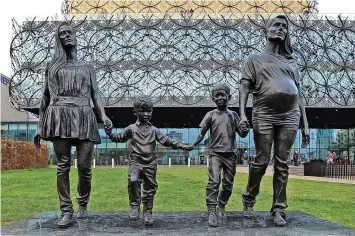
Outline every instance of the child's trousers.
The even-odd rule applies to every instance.
[[[134,160],[130,160],[129,166],[128,179],[128,192],[129,196],[130,206],[140,206],[141,199],[143,203],[143,211],[151,211],[153,207],[153,202],[155,194],[158,188],[157,181],[156,183],[157,160],[152,161],[151,163],[145,164],[140,163]],[[141,185],[143,182],[143,193],[141,198]]]
[[[237,162],[236,154],[232,152],[230,153],[223,153],[211,152],[209,155],[209,163],[208,176],[209,178],[206,190],[206,202],[207,206],[220,204],[219,205],[224,207],[227,203],[232,193],[233,185],[234,181],[234,177],[236,173],[236,160]],[[221,181],[221,172],[223,170],[222,188],[219,192],[219,188]]]

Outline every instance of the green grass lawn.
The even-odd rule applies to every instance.
[[[1,220],[3,226],[11,223],[45,211],[59,211],[59,202],[56,190],[56,169],[38,169],[34,170],[27,170],[5,171],[1,173]],[[322,182],[293,179],[289,179],[288,190],[288,210],[299,210],[334,222],[355,229],[355,185]],[[205,200],[205,189],[207,182],[207,168],[162,168],[157,171],[159,188],[155,198],[154,211],[206,211]],[[92,192],[89,207],[89,211],[105,211],[110,212],[129,211],[127,187],[127,169],[117,168],[115,169],[93,169],[93,175]],[[247,174],[237,173],[234,186],[234,191],[226,209],[230,211],[242,211],[241,196],[247,182]],[[272,177],[265,176],[262,181],[260,194],[254,210],[270,211],[272,200]],[[75,199],[76,195],[77,170],[72,168],[71,175],[71,192],[75,210],[79,209]]]

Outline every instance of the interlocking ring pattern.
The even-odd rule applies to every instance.
[[[237,106],[239,82],[243,61],[249,54],[263,51],[265,44],[265,24],[271,15],[265,15],[204,13],[199,10],[198,17],[192,12],[184,12],[178,17],[168,12],[136,14],[135,15],[122,13],[91,15],[77,15],[67,14],[65,19],[69,20],[76,31],[78,42],[78,59],[91,62],[95,65],[99,88],[106,106],[131,106],[134,98],[142,93],[152,96],[157,106],[211,106],[210,90],[217,82],[225,82],[231,86],[233,98],[231,103]],[[354,107],[355,86],[354,77],[355,21],[340,17],[331,19],[310,14],[288,14],[291,30],[292,42],[301,73],[302,94],[306,98],[307,106],[318,107]],[[21,107],[38,107],[41,99],[45,65],[50,59],[53,52],[54,38],[53,33],[58,22],[57,18],[47,18],[43,20],[32,19],[20,24],[14,21],[14,33],[11,45],[11,54],[13,74],[9,88],[13,100]]]

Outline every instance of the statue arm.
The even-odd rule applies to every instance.
[[[242,121],[246,116],[246,108],[249,92],[250,94],[250,89],[251,85],[250,81],[242,79],[240,84],[239,91],[239,103],[240,115]]]
[[[46,110],[49,105],[50,101],[50,95],[48,83],[48,71],[49,67],[47,63],[45,70],[44,90],[43,92],[42,99],[40,104],[39,113],[39,124],[38,128],[39,130],[41,129],[43,124],[43,120],[44,114]]]
[[[161,144],[166,147],[172,148],[175,149],[184,149],[184,145],[180,144],[178,141],[172,139],[166,135],[162,133],[159,129],[156,128],[155,133],[156,131],[156,140]]]
[[[308,121],[307,119],[305,107],[305,99],[301,91],[300,80],[300,76],[298,68],[297,67],[295,79],[296,85],[299,91],[299,100],[298,102],[300,110],[301,115],[300,120],[300,124],[302,132],[302,143],[301,147],[304,148],[308,146],[310,141],[310,137]]]
[[[248,126],[248,124],[246,116],[246,107],[249,94],[251,90],[256,82],[256,73],[254,63],[253,55],[250,55],[245,61],[242,70],[242,74],[240,82],[239,93],[239,104],[240,120],[240,124],[244,124],[244,125]]]
[[[295,66],[295,81],[297,88],[299,92],[299,100],[298,102],[301,114],[300,123],[301,123],[301,127],[302,129],[306,127],[308,128],[308,122],[306,114],[305,105],[305,99],[301,91],[300,80],[301,76],[299,71],[298,68],[297,63]]]
[[[114,133],[108,132],[107,134],[112,141],[118,143],[123,143],[127,141],[131,136],[132,135],[130,135],[132,131],[131,131],[129,127],[126,127],[122,132],[118,133]]]
[[[243,138],[247,136],[249,132],[249,126],[245,124],[241,124],[240,121],[241,121],[237,113],[234,113],[235,119],[235,128],[236,126],[235,130],[238,134],[239,136]]]
[[[206,133],[209,129],[209,127],[204,126],[206,127],[201,127],[200,131],[194,142],[190,145],[193,147],[194,147],[200,143],[203,139]]]
[[[299,106],[301,114],[301,121],[300,119],[301,124],[301,128],[305,128],[307,126],[308,128],[308,122],[306,114],[305,105],[305,98],[302,96],[300,96],[299,99]]]
[[[105,122],[106,116],[103,104],[102,99],[100,95],[99,90],[97,85],[95,69],[94,69],[93,65],[90,65],[90,71],[91,89],[91,95],[94,106],[102,122]]]

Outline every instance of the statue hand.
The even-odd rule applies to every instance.
[[[111,133],[113,126],[112,121],[106,116],[104,116],[102,120],[103,120],[104,126],[104,128],[106,132],[107,134],[108,132]]]
[[[310,137],[308,124],[305,124],[303,128],[302,129],[302,143],[301,147],[304,148],[306,148],[309,144]]]
[[[39,133],[35,133],[37,134],[34,136],[34,143],[37,148],[40,148],[41,147],[40,138],[41,140]]]
[[[244,132],[248,132],[249,130],[249,123],[246,116],[242,116],[240,120],[238,125],[239,125],[241,131]]]
[[[184,147],[185,151],[192,151],[194,149],[193,145],[189,144],[191,145],[185,145],[185,149]]]

